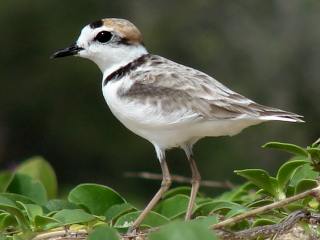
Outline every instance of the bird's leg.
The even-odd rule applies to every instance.
[[[137,228],[141,223],[147,215],[154,207],[162,197],[164,193],[168,190],[170,186],[172,181],[171,178],[167,164],[165,158],[163,157],[164,158],[160,158],[160,161],[162,172],[163,177],[160,189],[158,191],[142,212],[138,217],[133,224],[129,229],[128,232],[131,232]]]
[[[201,176],[196,165],[196,163],[193,157],[193,154],[188,154],[187,152],[187,155],[191,170],[192,174],[192,182],[191,180],[192,187],[189,201],[187,211],[185,216],[185,220],[190,220],[195,201],[200,184],[201,178]]]

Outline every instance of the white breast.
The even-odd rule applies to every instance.
[[[175,135],[173,130],[174,126],[171,123],[178,120],[179,116],[164,117],[159,111],[159,109],[151,105],[147,104],[143,104],[123,98],[119,97],[117,93],[120,88],[124,88],[128,87],[132,84],[131,80],[126,77],[120,80],[108,82],[106,86],[103,87],[103,94],[106,101],[109,107],[112,112],[120,121],[123,124],[130,130],[136,134],[148,140],[149,141],[158,145],[167,145],[171,147],[178,146],[178,143],[180,140],[169,141],[170,137],[172,139],[173,135]]]

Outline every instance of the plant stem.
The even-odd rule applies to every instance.
[[[314,188],[298,194],[284,199],[265,206],[260,207],[243,213],[213,225],[209,228],[214,229],[220,229],[226,226],[240,221],[246,218],[255,216],[255,215],[270,211],[271,210],[285,206],[291,203],[309,196],[319,197],[320,195],[320,186],[318,186]]]
[[[87,231],[85,230],[81,230],[81,229],[74,232],[70,231],[71,232],[68,232],[65,230],[52,231],[50,232],[40,234],[33,238],[32,240],[42,240],[56,238],[61,238],[70,236],[72,237],[79,237],[79,239],[81,239],[85,237],[80,235],[86,235],[87,233]],[[78,238],[74,238],[76,239]]]
[[[160,174],[145,172],[128,172],[123,176],[127,177],[131,177],[147,179],[156,180],[162,180],[162,175]],[[232,189],[235,187],[232,183],[228,181],[220,182],[218,181],[202,180],[200,184],[202,186],[208,187],[223,188]],[[186,183],[190,184],[192,180],[191,178],[183,177],[185,176],[175,175],[171,175],[171,178],[173,182],[182,183]]]

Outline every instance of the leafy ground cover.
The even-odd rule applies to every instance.
[[[137,239],[164,240],[164,239],[185,240],[200,239],[204,240],[224,238],[224,233],[239,233],[237,238],[236,234],[232,235],[235,240],[248,230],[263,229],[266,225],[281,227],[280,223],[298,210],[303,210],[312,213],[318,213],[320,208],[318,191],[313,192],[291,202],[286,200],[312,189],[317,189],[320,166],[320,139],[310,146],[303,148],[292,144],[273,142],[267,143],[263,147],[276,149],[288,152],[293,156],[280,167],[274,177],[266,171],[261,169],[248,169],[235,171],[236,174],[244,178],[246,182],[239,186],[218,196],[210,197],[200,194],[197,197],[192,220],[188,222],[183,222],[183,218],[186,211],[189,198],[190,188],[184,186],[169,190],[163,199],[147,217],[136,234]],[[129,226],[139,214],[140,210],[130,203],[122,196],[114,190],[106,186],[90,183],[81,184],[70,190],[66,199],[57,199],[57,182],[55,173],[50,164],[40,157],[35,157],[24,162],[13,171],[0,171],[0,239],[60,239],[64,239],[114,240],[124,238]],[[256,209],[283,201],[282,205],[233,221],[237,217]],[[320,230],[316,224],[312,226],[308,222],[300,224],[304,231],[320,239]],[[217,224],[229,219],[232,223],[221,226],[217,229]],[[258,239],[260,234],[255,234],[252,239]]]

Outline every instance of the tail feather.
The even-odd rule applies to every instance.
[[[255,103],[253,107],[254,107],[257,112],[259,113],[261,121],[262,120],[267,120],[265,121],[272,120],[281,121],[294,122],[298,122],[302,123],[306,121],[302,120],[303,116],[290,112],[289,112],[279,109],[266,106],[265,106]]]
[[[295,117],[297,116],[285,115],[271,115],[267,116],[261,116],[260,119],[266,121],[278,121],[295,122],[304,123],[305,121],[301,119],[302,117],[303,116]]]

